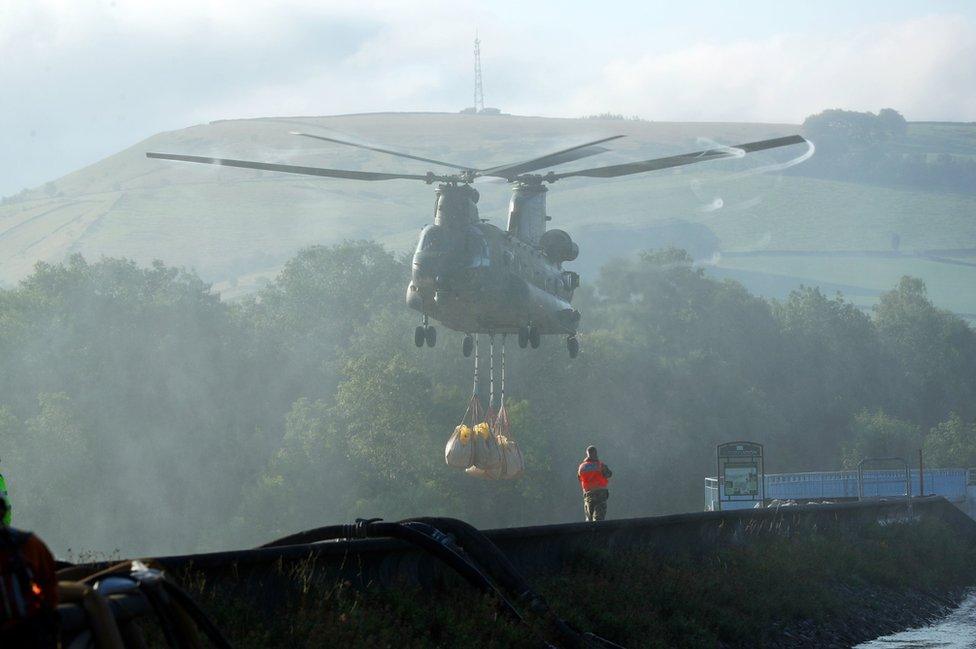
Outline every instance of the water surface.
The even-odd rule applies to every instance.
[[[976,592],[972,592],[960,606],[945,618],[929,626],[902,632],[857,645],[855,649],[927,649],[931,648],[948,649],[967,649],[976,647]]]

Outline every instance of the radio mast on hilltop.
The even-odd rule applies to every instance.
[[[474,42],[474,98],[473,106],[463,109],[460,113],[469,114],[485,114],[498,115],[501,111],[497,108],[485,107],[482,71],[481,65],[480,40],[476,31],[476,36]]]
[[[484,111],[484,98],[481,63],[480,52],[480,41],[476,31],[476,37],[474,41],[474,59],[475,71],[474,102],[475,113],[479,113]]]

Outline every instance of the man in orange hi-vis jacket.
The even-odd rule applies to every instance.
[[[597,450],[594,446],[589,446],[586,450],[586,458],[580,465],[578,469],[578,476],[584,495],[584,509],[586,520],[592,522],[604,520],[606,516],[607,503],[609,496],[608,486],[612,473],[608,466],[598,459]]]

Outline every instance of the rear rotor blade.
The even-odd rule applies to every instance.
[[[551,173],[546,175],[546,180],[553,181],[565,178],[578,176],[607,178],[646,172],[724,158],[737,157],[747,153],[807,142],[804,138],[798,135],[784,137],[699,151],[680,155],[575,171],[563,173]]]
[[[596,145],[623,137],[623,135],[617,135],[578,145],[523,162],[493,167],[488,169],[478,170],[477,174],[481,176],[494,176],[512,180],[518,175],[547,167],[555,166],[607,151],[607,149]]]
[[[330,137],[295,131],[290,131],[291,134],[354,147],[374,151],[405,158],[444,166],[464,171],[474,171],[474,168],[436,160],[374,146],[362,144]]]
[[[151,158],[200,163],[295,174],[360,180],[371,181],[399,179],[421,180],[427,182],[443,179],[435,175],[399,174],[355,171],[277,164],[229,159],[173,154],[147,152],[146,157]]]

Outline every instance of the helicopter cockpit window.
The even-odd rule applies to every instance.
[[[490,265],[490,256],[488,243],[481,231],[476,228],[470,228],[465,239],[467,265],[472,268],[479,267],[486,267]]]

